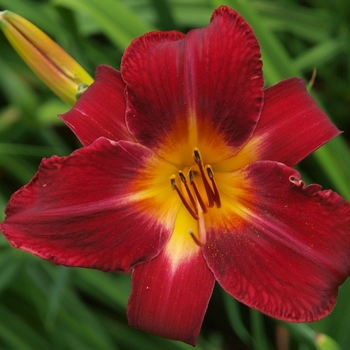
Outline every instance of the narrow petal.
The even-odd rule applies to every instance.
[[[202,29],[191,30],[185,37],[180,33],[174,32],[163,33],[155,32],[147,34],[135,40],[126,51],[122,61],[121,72],[127,86],[128,102],[126,119],[130,130],[138,141],[154,150],[162,157],[178,164],[191,163],[192,155],[187,151],[197,146],[203,154],[212,151],[212,162],[222,160],[236,153],[251,136],[260,115],[263,99],[263,84],[259,45],[250,27],[239,14],[223,5],[214,12],[210,25]]]
[[[173,173],[173,168],[155,155],[149,150],[139,145],[123,141],[117,143],[101,138],[89,146],[78,150],[68,157],[59,158],[55,156],[42,162],[38,172],[31,182],[13,195],[6,209],[7,217],[0,227],[3,233],[13,246],[58,264],[94,268],[106,271],[129,271],[135,264],[149,260],[157,255],[169,238],[174,226],[174,219],[179,208],[178,199],[169,184],[168,172]]]
[[[208,264],[218,281],[228,293],[242,302],[271,316],[289,321],[300,322],[315,321],[328,314],[334,307],[338,289],[350,272],[350,205],[335,193],[329,190],[321,191],[319,185],[305,186],[296,171],[280,163],[272,162],[257,162],[232,174],[221,175],[222,210],[224,214],[213,217],[209,212],[206,218],[207,243],[204,254]]]
[[[289,166],[295,165],[311,153],[334,137],[340,134],[340,131],[333,125],[328,117],[317,105],[307,91],[305,85],[304,81],[298,78],[289,78],[265,90],[264,106],[262,112],[258,125],[253,136],[243,148],[236,156],[221,166],[221,171],[229,171],[241,168],[248,164],[258,160],[269,160],[281,162]]]
[[[172,237],[162,252],[154,259],[147,263],[136,266],[132,275],[132,293],[129,300],[128,309],[128,319],[131,326],[144,330],[156,335],[172,339],[179,340],[195,345],[214,285],[214,276],[207,266],[202,254],[202,249],[195,242],[188,232],[189,227],[197,227],[196,222],[183,207],[179,212]]]
[[[78,91],[79,84],[90,84],[94,81],[87,72],[70,56],[50,38],[38,28],[22,17],[10,11],[4,11],[0,13],[0,25],[6,37],[16,51],[39,78],[56,94],[63,100],[69,104],[74,104],[76,100],[76,94]]]
[[[105,137],[114,141],[123,140],[134,141],[133,137],[129,132],[125,122],[125,113],[126,103],[124,95],[125,85],[120,75],[120,73],[111,67],[105,65],[97,66],[95,81],[82,95],[70,111],[60,116],[67,125],[75,134],[85,147],[90,144],[100,137]]]

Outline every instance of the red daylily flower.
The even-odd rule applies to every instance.
[[[71,110],[61,117],[85,146],[69,156],[44,159],[32,181],[14,194],[6,209],[7,216],[0,229],[13,246],[58,264],[132,273],[132,291],[127,312],[130,325],[158,335],[195,344],[215,281],[237,300],[266,314],[283,320],[301,322],[316,320],[328,314],[334,306],[338,288],[350,273],[350,205],[338,195],[317,185],[306,186],[292,166],[339,133],[309,95],[300,79],[290,78],[264,90],[259,45],[249,25],[233,10],[223,5],[215,11],[208,27],[190,31],[187,35],[177,32],[152,32],[134,40],[124,54],[120,73],[105,65],[97,68],[96,79]]]

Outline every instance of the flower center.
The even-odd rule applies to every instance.
[[[173,174],[170,178],[172,189],[176,191],[184,205],[191,215],[198,221],[199,216],[199,212],[206,213],[210,207],[216,206],[218,208],[222,207],[219,193],[216,184],[213,171],[210,165],[204,165],[199,150],[195,147],[193,154],[193,158],[196,164],[196,165],[188,170],[187,175],[180,169],[178,173],[180,181],[180,186],[177,185],[176,180],[176,175]]]

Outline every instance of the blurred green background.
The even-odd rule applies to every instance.
[[[103,63],[119,68],[122,53],[132,39],[148,31],[176,29],[185,32],[193,28],[207,25],[213,10],[221,4],[226,4],[240,12],[253,27],[262,47],[266,86],[290,76],[298,76],[310,81],[314,68],[318,72],[311,92],[333,121],[344,134],[326,145],[305,160],[298,167],[307,183],[318,182],[326,188],[332,188],[350,201],[350,0],[262,0],[258,1],[238,0],[225,1],[203,0],[0,0],[0,10],[8,9],[28,19],[49,35],[77,60],[92,76],[96,66]],[[0,235],[0,349],[30,350],[51,349],[113,350],[120,349],[192,349],[188,345],[155,337],[128,327],[126,317],[126,306],[130,288],[130,276],[83,269],[70,269],[56,266],[10,247]],[[10,195],[32,178],[42,157],[68,154],[81,145],[56,116],[70,108],[52,94],[25,65],[0,33],[0,220],[4,218],[3,210]],[[340,288],[337,306],[331,315],[321,321],[310,324],[287,324],[267,317],[240,304],[216,286],[196,348],[205,350],[234,349],[278,350],[299,349],[350,349],[350,280]]]

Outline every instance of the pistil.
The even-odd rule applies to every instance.
[[[188,230],[190,231],[188,231],[191,237],[194,241],[199,247],[204,247],[205,245],[205,243],[201,242],[195,235],[191,229]]]

